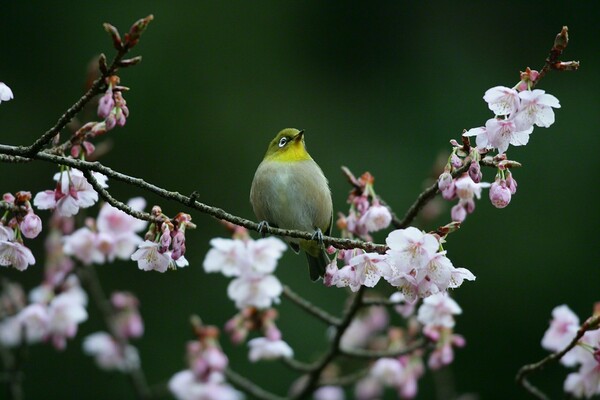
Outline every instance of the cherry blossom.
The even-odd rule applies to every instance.
[[[87,320],[88,316],[87,312],[81,299],[78,295],[68,292],[64,292],[53,298],[48,307],[48,322],[49,320],[47,335],[57,349],[62,350],[66,347],[66,338],[72,338],[76,335],[79,324]]]
[[[498,117],[515,113],[519,109],[520,99],[519,94],[515,89],[511,89],[503,86],[496,86],[486,91],[483,98],[488,104],[489,109],[494,112]]]
[[[426,327],[431,326],[440,326],[450,328],[454,327],[455,323],[454,316],[462,313],[462,309],[460,307],[452,298],[445,294],[439,293],[428,297],[422,301],[424,302],[419,308],[417,317],[418,321]]]
[[[0,237],[6,237],[10,240],[0,240],[0,266],[4,266],[6,267],[11,266],[18,270],[22,271],[26,270],[29,265],[35,265],[35,259],[30,249],[25,246],[21,243],[16,241],[11,241],[14,237],[12,230],[8,231],[11,228],[6,228],[4,233],[0,233]],[[6,232],[10,232],[10,236],[6,236]]]
[[[191,370],[183,370],[172,376],[168,384],[169,389],[176,399],[181,400],[240,400],[245,397],[226,382],[222,373],[215,372],[211,374],[207,380],[199,380]]]
[[[3,101],[8,101],[12,99],[13,99],[13,93],[11,89],[5,83],[1,82],[0,83],[0,103]]]
[[[121,344],[106,332],[97,332],[86,337],[83,343],[83,350],[85,354],[93,356],[98,367],[105,370],[115,370],[125,372],[139,368],[140,362],[139,355],[137,349],[131,345],[127,344]]]
[[[289,358],[293,357],[293,350],[287,343],[282,340],[274,340],[264,337],[260,337],[249,340],[248,345],[250,347],[249,358],[250,362],[256,362],[260,360],[273,360],[281,358]]]
[[[58,182],[55,189],[37,193],[34,199],[34,205],[40,209],[56,209],[61,216],[69,217],[78,213],[80,208],[86,208],[95,204],[98,199],[98,194],[86,179],[81,171],[76,169],[69,169],[55,174],[54,179]],[[104,188],[108,186],[106,183],[107,177],[101,173],[91,172],[99,185]]]
[[[554,95],[546,94],[544,90],[536,89],[530,91],[528,90],[522,91],[518,94],[521,101],[521,106],[518,113],[515,116],[516,123],[523,131],[526,127],[536,125],[540,127],[549,127],[554,123],[555,119],[553,108],[560,108],[559,100]]]

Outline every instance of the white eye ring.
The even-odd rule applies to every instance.
[[[287,137],[282,137],[279,142],[278,146],[281,148],[285,146],[286,145],[288,141]]]

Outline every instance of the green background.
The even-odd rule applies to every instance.
[[[583,319],[590,314],[594,302],[600,300],[597,234],[600,216],[597,210],[600,135],[599,62],[600,15],[598,2],[264,2],[4,2],[0,4],[0,79],[12,88],[16,99],[0,106],[1,143],[28,144],[46,130],[83,93],[86,66],[97,53],[114,54],[101,23],[109,21],[124,33],[133,21],[150,13],[156,17],[133,54],[145,57],[141,65],[120,73],[131,114],[126,126],[107,135],[114,147],[101,161],[117,170],[182,193],[200,192],[200,201],[253,220],[248,198],[251,179],[270,139],[283,127],[305,128],[308,149],[329,178],[335,209],[346,213],[348,186],[339,169],[344,164],[357,174],[369,170],[376,178],[376,191],[402,216],[431,176],[437,158],[447,156],[452,138],[458,139],[462,130],[482,125],[491,115],[481,97],[490,86],[515,84],[524,67],[540,68],[561,25],[569,25],[572,41],[563,59],[580,59],[583,68],[577,73],[551,73],[539,87],[559,98],[562,108],[556,111],[556,123],[549,129],[536,128],[527,147],[509,149],[509,156],[525,166],[513,172],[520,186],[508,209],[493,209],[485,193],[475,212],[445,246],[454,265],[468,267],[478,278],[452,293],[463,309],[455,330],[468,341],[444,376],[459,394],[470,393],[486,399],[527,397],[513,382],[518,367],[547,355],[539,345],[554,306],[566,303]],[[197,312],[208,323],[221,326],[236,311],[225,293],[227,278],[203,273],[202,262],[211,238],[227,234],[214,219],[192,211],[198,230],[188,232],[188,268],[164,274],[140,272],[132,261],[97,267],[106,290],[131,290],[140,297],[147,335],[136,341],[149,382],[159,384],[184,367],[184,343],[192,337],[187,318]],[[26,398],[131,398],[133,393],[125,376],[98,371],[90,358],[81,355],[81,337],[103,328],[96,310],[90,307],[91,316],[63,354],[41,344],[31,348],[24,368]],[[282,299],[280,327],[300,360],[309,361],[325,346],[325,328]],[[287,251],[276,274],[284,282],[334,314],[341,310],[347,292],[308,282],[304,259]],[[235,347],[222,338],[233,368],[282,395],[295,376],[277,363],[249,364],[245,347]],[[53,165],[33,163],[26,165],[0,165],[2,191],[30,190],[34,193],[52,187]],[[112,180],[111,192],[121,200],[142,195],[171,215],[186,209]],[[533,377],[533,382],[558,398],[568,369],[556,365]],[[43,261],[38,251],[38,263],[23,273],[4,268],[0,273],[31,288],[41,280]],[[433,398],[437,389],[431,373],[419,382],[420,398]],[[449,202],[440,217],[421,226],[430,230],[449,221]],[[484,180],[493,181],[494,171],[484,170]]]

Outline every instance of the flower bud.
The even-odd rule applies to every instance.
[[[452,185],[453,179],[450,173],[446,171],[440,175],[438,179],[438,186],[439,190],[443,192],[447,189]]]
[[[479,162],[475,161],[472,161],[469,168],[468,173],[471,178],[475,183],[479,183],[482,179],[482,175],[480,166]]]
[[[462,222],[466,219],[467,213],[466,209],[464,208],[462,204],[459,203],[452,207],[451,212],[451,216],[452,220],[458,222]]]
[[[503,208],[507,206],[510,202],[511,198],[511,191],[507,186],[505,180],[502,180],[493,182],[490,188],[489,194],[491,202],[496,208]]]
[[[20,228],[23,235],[27,238],[32,239],[38,236],[42,229],[42,222],[40,218],[36,214],[32,213],[28,213],[23,219],[20,224]]]

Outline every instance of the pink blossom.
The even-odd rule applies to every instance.
[[[356,318],[354,318],[341,338],[340,347],[344,349],[364,348],[373,336],[384,329],[388,327],[389,317],[386,307],[376,306],[367,309],[365,314],[363,314]]]
[[[191,370],[184,370],[177,373],[170,378],[168,385],[169,389],[176,399],[181,400],[241,400],[244,398],[242,394],[229,385],[225,383],[224,378],[222,373],[214,372],[207,380],[199,380]]]
[[[455,326],[454,315],[462,314],[462,310],[454,300],[444,293],[437,293],[439,294],[431,295],[423,300],[423,304],[419,307],[417,319],[421,323],[426,327],[433,326],[439,326],[449,328],[451,328]]]
[[[12,266],[16,269],[22,271],[26,270],[29,265],[35,265],[35,259],[30,249],[18,242],[7,241],[5,240],[0,240],[0,266]]]
[[[363,285],[369,287],[374,287],[379,281],[382,276],[390,276],[392,273],[390,266],[385,262],[386,256],[376,253],[366,253],[362,250],[357,250],[358,254],[353,257],[349,262],[349,264],[355,275],[353,285],[350,285],[351,289],[354,287]],[[353,289],[353,291],[357,291],[358,289]]]
[[[149,240],[147,240],[139,245],[138,249],[131,256],[131,260],[138,262],[138,268],[145,271],[155,270],[159,272],[165,272],[171,263],[172,261],[169,253],[159,253],[159,244]]]
[[[439,369],[444,366],[451,364],[454,359],[454,351],[453,347],[463,347],[466,343],[465,339],[460,335],[453,334],[451,329],[445,328],[438,327],[430,329],[438,331],[435,335],[438,338],[434,339],[437,342],[434,350],[430,354],[428,361],[428,366],[433,370]],[[431,333],[428,334],[426,327],[424,330],[426,336],[430,337]]]
[[[41,304],[31,304],[22,310],[21,310],[17,316],[19,322],[20,328],[25,335],[25,339],[28,344],[37,343],[43,340],[46,336],[48,331],[49,319],[48,310],[46,306]]]
[[[250,362],[256,362],[260,360],[273,360],[281,358],[289,358],[293,357],[293,350],[287,343],[281,340],[270,340],[264,337],[261,337],[252,339],[247,343],[250,348],[249,357]]]
[[[345,400],[344,390],[339,386],[326,385],[328,386],[322,386],[316,390],[313,394],[313,400]]]
[[[506,119],[501,119],[491,118],[486,123],[486,133],[489,144],[493,148],[497,148],[500,155],[506,151],[510,144],[514,146],[522,146],[528,144],[529,136],[533,131],[533,126],[519,125],[512,118]]]
[[[54,179],[58,182],[55,190],[48,190],[37,193],[34,199],[34,205],[40,209],[56,209],[59,214],[66,217],[77,214],[80,208],[86,208],[91,206],[97,202],[98,198],[98,194],[84,177],[82,172],[76,169],[71,169],[55,174]],[[107,187],[106,181],[107,177],[102,174],[92,172],[93,176],[101,187]]]
[[[590,360],[582,364],[578,372],[570,373],[564,383],[564,391],[578,398],[590,398],[596,395],[600,394],[600,363],[590,357]]]
[[[31,239],[37,237],[42,230],[42,222],[39,216],[38,216],[32,212],[30,212],[25,215],[19,226],[22,233],[26,238]]]
[[[144,324],[138,309],[139,305],[139,301],[133,294],[125,292],[113,292],[111,296],[111,303],[116,312],[113,315],[113,321],[114,327],[120,338],[133,338],[142,337],[144,330]]]
[[[462,222],[466,219],[467,215],[467,211],[462,201],[459,201],[459,203],[455,205],[451,208],[451,217],[452,221],[461,222]]]
[[[83,349],[84,353],[94,357],[98,367],[104,370],[117,370],[122,372],[126,372],[138,368],[140,364],[139,355],[137,349],[131,345],[121,345],[111,337],[108,333],[102,332],[98,332],[85,337],[83,344]]]
[[[8,101],[12,99],[13,99],[13,93],[11,89],[4,83],[0,81],[0,103],[3,101]]]
[[[415,301],[408,301],[404,295],[400,292],[395,292],[390,296],[389,300],[396,304],[394,307],[395,311],[405,318],[407,318],[414,314],[415,307],[417,302]]]
[[[414,398],[417,393],[417,387],[418,379],[424,374],[424,368],[420,357],[416,356],[403,356],[398,358],[382,358],[376,361],[370,371],[370,375],[380,381],[382,384],[396,388],[401,398]]]
[[[374,204],[362,215],[359,221],[359,224],[364,226],[368,232],[373,232],[381,230],[387,228],[391,222],[392,217],[387,207],[382,206],[378,204]]]
[[[485,182],[481,182],[477,183],[467,174],[463,174],[462,176],[456,179],[455,183],[456,189],[456,193],[459,198],[463,200],[470,200],[474,198],[480,199],[481,195],[482,189],[490,187],[490,183]]]
[[[22,327],[17,314],[17,316],[7,317],[3,318],[0,322],[0,344],[5,347],[12,348],[20,345],[22,340],[21,336],[22,334]]]
[[[97,234],[89,229],[88,227],[82,227],[71,234],[63,237],[64,245],[63,251],[67,255],[73,256],[86,265],[89,265],[93,263],[102,264],[105,262],[105,257],[102,249],[107,247],[100,245],[100,241]]]
[[[260,309],[269,308],[274,303],[278,303],[283,288],[279,280],[274,275],[252,274],[245,274],[230,282],[227,291],[229,298],[235,302],[237,308],[240,309],[250,306],[256,307]]]
[[[87,320],[88,316],[87,312],[78,296],[66,292],[58,295],[50,302],[48,309],[48,318],[49,322],[48,331],[48,335],[57,349],[62,350],[66,347],[66,338],[72,338],[76,335],[79,324]]]
[[[528,90],[518,93],[521,100],[521,106],[518,113],[515,116],[516,124],[522,129],[529,126],[536,125],[540,127],[548,127],[554,123],[555,119],[553,108],[560,108],[560,104],[558,99],[552,95],[546,94],[544,90],[536,89],[530,91]]]
[[[433,235],[427,234],[414,227],[409,227],[405,229],[399,229],[391,232],[386,239],[386,243],[389,248],[387,253],[394,266],[400,270],[407,271],[413,268],[420,268],[426,265],[429,261],[432,255],[436,253],[439,248],[439,242]]]
[[[518,110],[520,102],[519,94],[516,90],[501,86],[496,86],[486,91],[483,98],[488,104],[489,109],[498,116],[502,116],[512,114]]]
[[[463,133],[463,136],[468,137],[476,136],[476,144],[477,148],[482,149],[489,149],[493,147],[490,142],[487,131],[486,127],[478,127],[467,130],[469,131]]]
[[[554,308],[552,312],[552,319],[549,327],[543,336],[541,344],[543,348],[552,351],[561,351],[572,341],[575,336],[580,324],[579,319],[575,313],[566,305],[561,305]],[[575,348],[570,351],[561,359],[561,363],[567,366],[572,366],[579,362],[578,352],[580,349]]]

